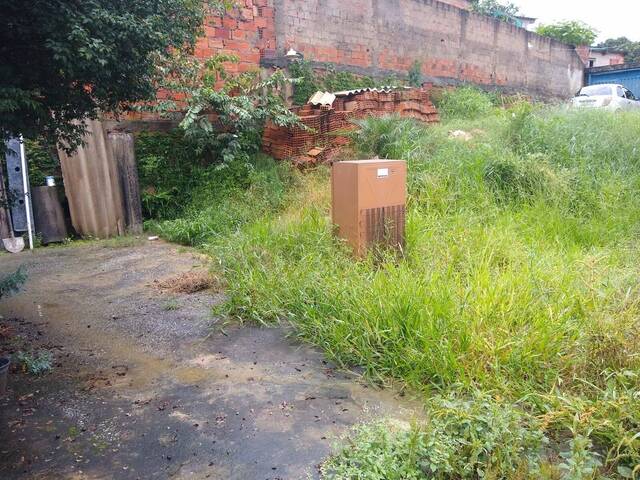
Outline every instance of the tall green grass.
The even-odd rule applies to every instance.
[[[317,345],[342,366],[361,366],[375,382],[394,378],[428,394],[488,392],[497,403],[517,403],[553,441],[555,453],[568,449],[577,463],[583,449],[589,450],[582,470],[571,477],[556,460],[547,478],[588,478],[595,452],[602,454],[602,473],[614,478],[638,476],[640,469],[640,346],[640,250],[638,246],[640,216],[640,115],[579,112],[519,105],[508,111],[489,109],[469,120],[453,115],[441,126],[427,127],[395,118],[367,119],[353,138],[359,155],[406,159],[409,164],[409,201],[406,250],[401,258],[355,260],[346,246],[333,237],[329,214],[329,175],[325,168],[283,183],[282,167],[265,167],[280,174],[266,177],[263,190],[234,193],[219,208],[229,213],[221,218],[208,206],[159,229],[171,239],[205,246],[218,261],[228,286],[227,315],[263,323],[290,322],[302,338]],[[448,132],[461,129],[473,134],[472,141],[450,138]],[[198,231],[196,235],[176,235],[178,229]],[[462,478],[454,475],[432,478]]]

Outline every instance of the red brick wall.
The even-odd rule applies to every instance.
[[[282,57],[290,47],[303,53],[306,59],[329,63],[365,75],[384,77],[390,74],[405,75],[415,60],[421,61],[426,83],[451,84],[466,82],[489,86],[497,86],[534,95],[553,96],[570,96],[582,86],[583,65],[575,51],[565,45],[508,24],[458,8],[469,4],[466,0],[387,0],[239,0],[239,5],[222,17],[209,16],[204,27],[204,35],[197,43],[195,55],[204,61],[217,53],[234,53],[240,57],[240,63],[227,65],[232,73],[258,68],[262,59]],[[140,114],[130,114],[129,119],[149,118]]]
[[[204,61],[220,53],[236,54],[239,58],[239,62],[226,64],[226,68],[229,73],[238,73],[260,68],[261,58],[275,55],[276,41],[274,20],[275,16],[273,0],[238,0],[238,6],[223,16],[210,15],[206,18],[204,28],[204,35],[198,39],[194,53],[197,58]],[[147,112],[129,112],[124,116],[124,120],[135,121],[153,121],[158,119],[158,114]],[[158,95],[159,100],[171,99],[179,103],[184,99],[184,95],[159,90]]]
[[[240,57],[240,62],[235,66],[230,66],[230,72],[240,72],[258,68],[261,57],[275,51],[276,44],[273,0],[239,0],[239,5],[223,17],[209,16],[204,27],[205,33],[204,37],[199,40],[196,46],[195,55],[200,59],[205,60],[219,53],[234,53]]]

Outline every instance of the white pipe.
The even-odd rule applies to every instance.
[[[21,134],[20,139],[20,147],[21,165],[25,208],[27,220],[27,226],[29,243],[29,247],[32,251],[34,247],[33,244],[32,217],[31,218],[32,212],[30,198],[30,192],[27,167],[26,154],[24,144],[24,140]]]

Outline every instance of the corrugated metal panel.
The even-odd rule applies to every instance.
[[[69,156],[61,149],[59,153],[66,193],[68,199],[73,225],[79,235],[106,238],[123,234],[125,230],[125,216],[116,164],[102,124],[98,121],[88,121],[88,134],[85,140],[86,144],[78,149],[73,155]]]
[[[412,88],[410,87],[385,86],[377,88],[363,88],[351,90],[336,92],[334,93],[336,97],[350,96],[356,94],[365,92],[369,92],[388,93],[392,91],[406,89]]]
[[[640,67],[638,68],[627,68],[613,69],[602,71],[587,72],[587,85],[604,84],[619,84],[624,86],[633,92],[636,97],[640,98]]]
[[[332,105],[336,98],[336,95],[328,92],[324,92],[318,91],[309,99],[308,103],[314,105],[328,105],[328,106]]]
[[[332,93],[319,91],[314,94],[309,100],[308,103],[316,106],[321,105],[331,106],[337,97],[344,97],[365,92],[389,93],[389,92],[401,89],[410,89],[410,87],[383,86],[385,87],[373,88],[363,88]]]

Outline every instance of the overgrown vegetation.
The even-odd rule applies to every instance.
[[[371,88],[379,86],[373,78],[365,76],[357,76],[349,72],[337,71],[334,66],[330,64],[326,64],[323,69],[316,71],[313,67],[311,62],[307,60],[293,62],[289,67],[289,72],[293,78],[299,79],[299,82],[294,85],[293,102],[296,105],[304,105],[315,92],[320,91],[334,92],[362,88]]]
[[[410,165],[407,245],[402,258],[355,260],[346,246],[333,237],[329,216],[329,177],[326,168],[301,174],[265,158],[258,159],[240,182],[218,194],[202,185],[189,198],[189,205],[179,219],[152,224],[167,239],[199,246],[216,260],[229,297],[223,311],[230,317],[267,324],[291,322],[302,339],[320,346],[338,365],[362,367],[372,381],[384,383],[391,377],[425,394],[429,419],[404,428],[365,427],[324,469],[328,479],[377,479],[544,478],[551,479],[638,478],[640,474],[640,368],[639,331],[640,298],[638,233],[640,224],[640,116],[636,113],[586,112],[519,104],[508,110],[492,108],[490,96],[463,89],[443,97],[444,123],[430,128],[398,118],[367,119],[353,138],[358,156],[406,159]],[[470,141],[449,137],[452,130],[474,132]]]
[[[53,176],[57,184],[62,184],[62,174],[59,160],[56,152],[50,148],[45,139],[41,139],[35,140],[25,140],[25,146],[26,156],[28,160],[29,168],[29,178],[32,187],[46,185],[46,176]]]
[[[279,126],[288,127],[301,125],[297,116],[286,107],[283,96],[284,84],[293,81],[286,77],[283,71],[279,70],[265,78],[261,78],[259,70],[248,71],[234,75],[228,73],[226,67],[229,63],[238,63],[240,58],[235,55],[219,54],[207,60],[204,65],[204,74],[199,69],[192,83],[185,82],[181,89],[175,89],[185,94],[188,104],[188,109],[180,125],[188,142],[195,147],[197,152],[218,162],[246,161],[249,156],[258,152],[261,144],[262,134],[266,122],[270,121]]]
[[[18,292],[26,280],[27,278],[26,274],[22,268],[19,268],[17,271],[2,278],[0,278],[0,299],[7,297],[12,294]]]
[[[354,437],[348,441],[347,447],[341,447],[339,453],[322,466],[324,478],[374,480],[511,478],[518,476],[536,475],[540,473],[539,457],[546,444],[546,438],[539,429],[538,421],[518,408],[508,404],[498,404],[488,397],[479,396],[472,399],[447,398],[437,397],[429,402],[428,421],[411,424],[384,422],[358,428]]]

